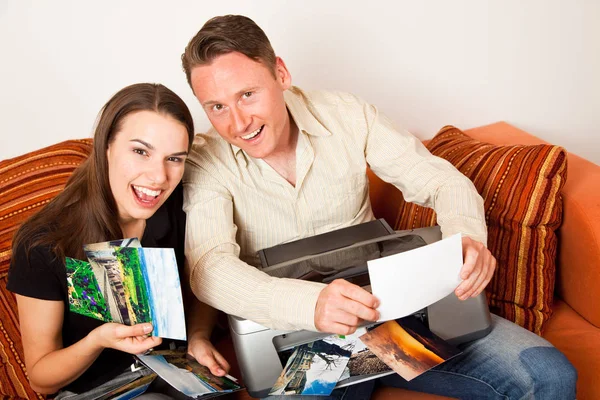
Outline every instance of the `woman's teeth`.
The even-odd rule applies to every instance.
[[[133,186],[134,189],[138,192],[142,193],[146,195],[155,197],[159,195],[161,192],[161,190],[153,190],[143,187],[137,186]]]
[[[261,126],[261,127],[247,135],[241,137],[245,140],[249,140],[253,138],[259,134],[262,130],[263,126]]]

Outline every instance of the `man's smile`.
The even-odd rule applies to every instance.
[[[261,127],[250,133],[248,135],[242,136],[240,137],[244,140],[246,140],[248,141],[253,139],[259,135],[262,131],[264,127],[264,125],[261,126]]]

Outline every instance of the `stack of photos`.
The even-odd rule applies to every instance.
[[[331,336],[323,339],[302,345],[296,348],[289,358],[281,374],[269,394],[274,395],[330,395],[345,370],[352,353],[352,341],[345,341],[338,336]]]
[[[396,320],[390,321],[367,328],[359,328],[352,336],[333,335],[280,353],[280,359],[286,365],[269,394],[285,395],[289,394],[318,395],[329,395],[336,385],[346,385],[374,378],[393,370],[408,381],[451,358],[461,353],[456,347],[452,346],[431,332],[422,320],[413,315]],[[329,371],[324,380],[315,374],[313,365],[322,359]],[[338,357],[333,364],[333,355]]]
[[[157,376],[158,375],[153,373],[143,376],[133,381],[115,389],[94,400],[127,400],[132,399],[139,396],[145,392]]]
[[[107,322],[115,322],[130,325],[151,321],[154,327],[152,334],[160,337],[181,340],[186,340],[185,320],[182,295],[174,249],[148,248],[141,248],[138,239],[124,239],[115,241],[87,245],[83,247],[89,262],[66,258],[67,281],[69,294],[69,306],[71,311]]]
[[[187,396],[194,398],[205,397],[210,397],[239,390],[243,388],[236,379],[228,375],[222,377],[218,377],[212,374],[208,368],[200,364],[183,350],[165,350],[163,351],[155,351],[148,355],[138,355],[139,360],[159,376],[173,387]]]
[[[383,323],[360,337],[361,341],[379,358],[407,381],[411,380],[430,369],[461,353],[456,347],[452,346],[430,331],[421,320],[413,316],[409,316],[397,320],[393,320]]]

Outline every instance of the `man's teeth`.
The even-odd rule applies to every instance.
[[[261,127],[247,135],[242,137],[244,140],[248,140],[253,138],[261,132],[262,128],[262,125]]]
[[[158,196],[161,192],[161,190],[153,190],[143,187],[138,186],[134,186],[134,188],[135,190],[150,196],[154,196],[154,197]]]

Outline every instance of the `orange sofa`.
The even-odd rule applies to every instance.
[[[595,380],[600,370],[600,310],[595,295],[600,292],[600,184],[600,166],[569,153],[567,181],[562,191],[564,216],[562,225],[558,231],[559,243],[557,258],[557,282],[553,313],[545,328],[543,336],[564,353],[577,369],[579,377],[577,398],[581,400],[600,399],[600,385],[596,385]],[[19,337],[18,319],[14,297],[5,287],[11,252],[10,247],[12,235],[20,223],[46,203],[59,192],[74,168],[85,159],[91,148],[89,140],[65,142],[22,156],[0,162],[0,329],[0,397],[23,398],[44,398],[31,390],[27,382],[22,349]],[[502,122],[465,131],[471,137],[494,144],[536,144],[545,142],[507,124]],[[397,219],[401,195],[396,189],[371,174],[371,199],[376,216],[384,218],[393,225]],[[441,397],[389,388],[378,388],[372,399],[444,399]],[[221,338],[217,345],[230,361],[235,358],[229,338]],[[250,399],[246,392],[220,397],[224,399]],[[239,371],[234,364],[232,373],[239,376]]]

